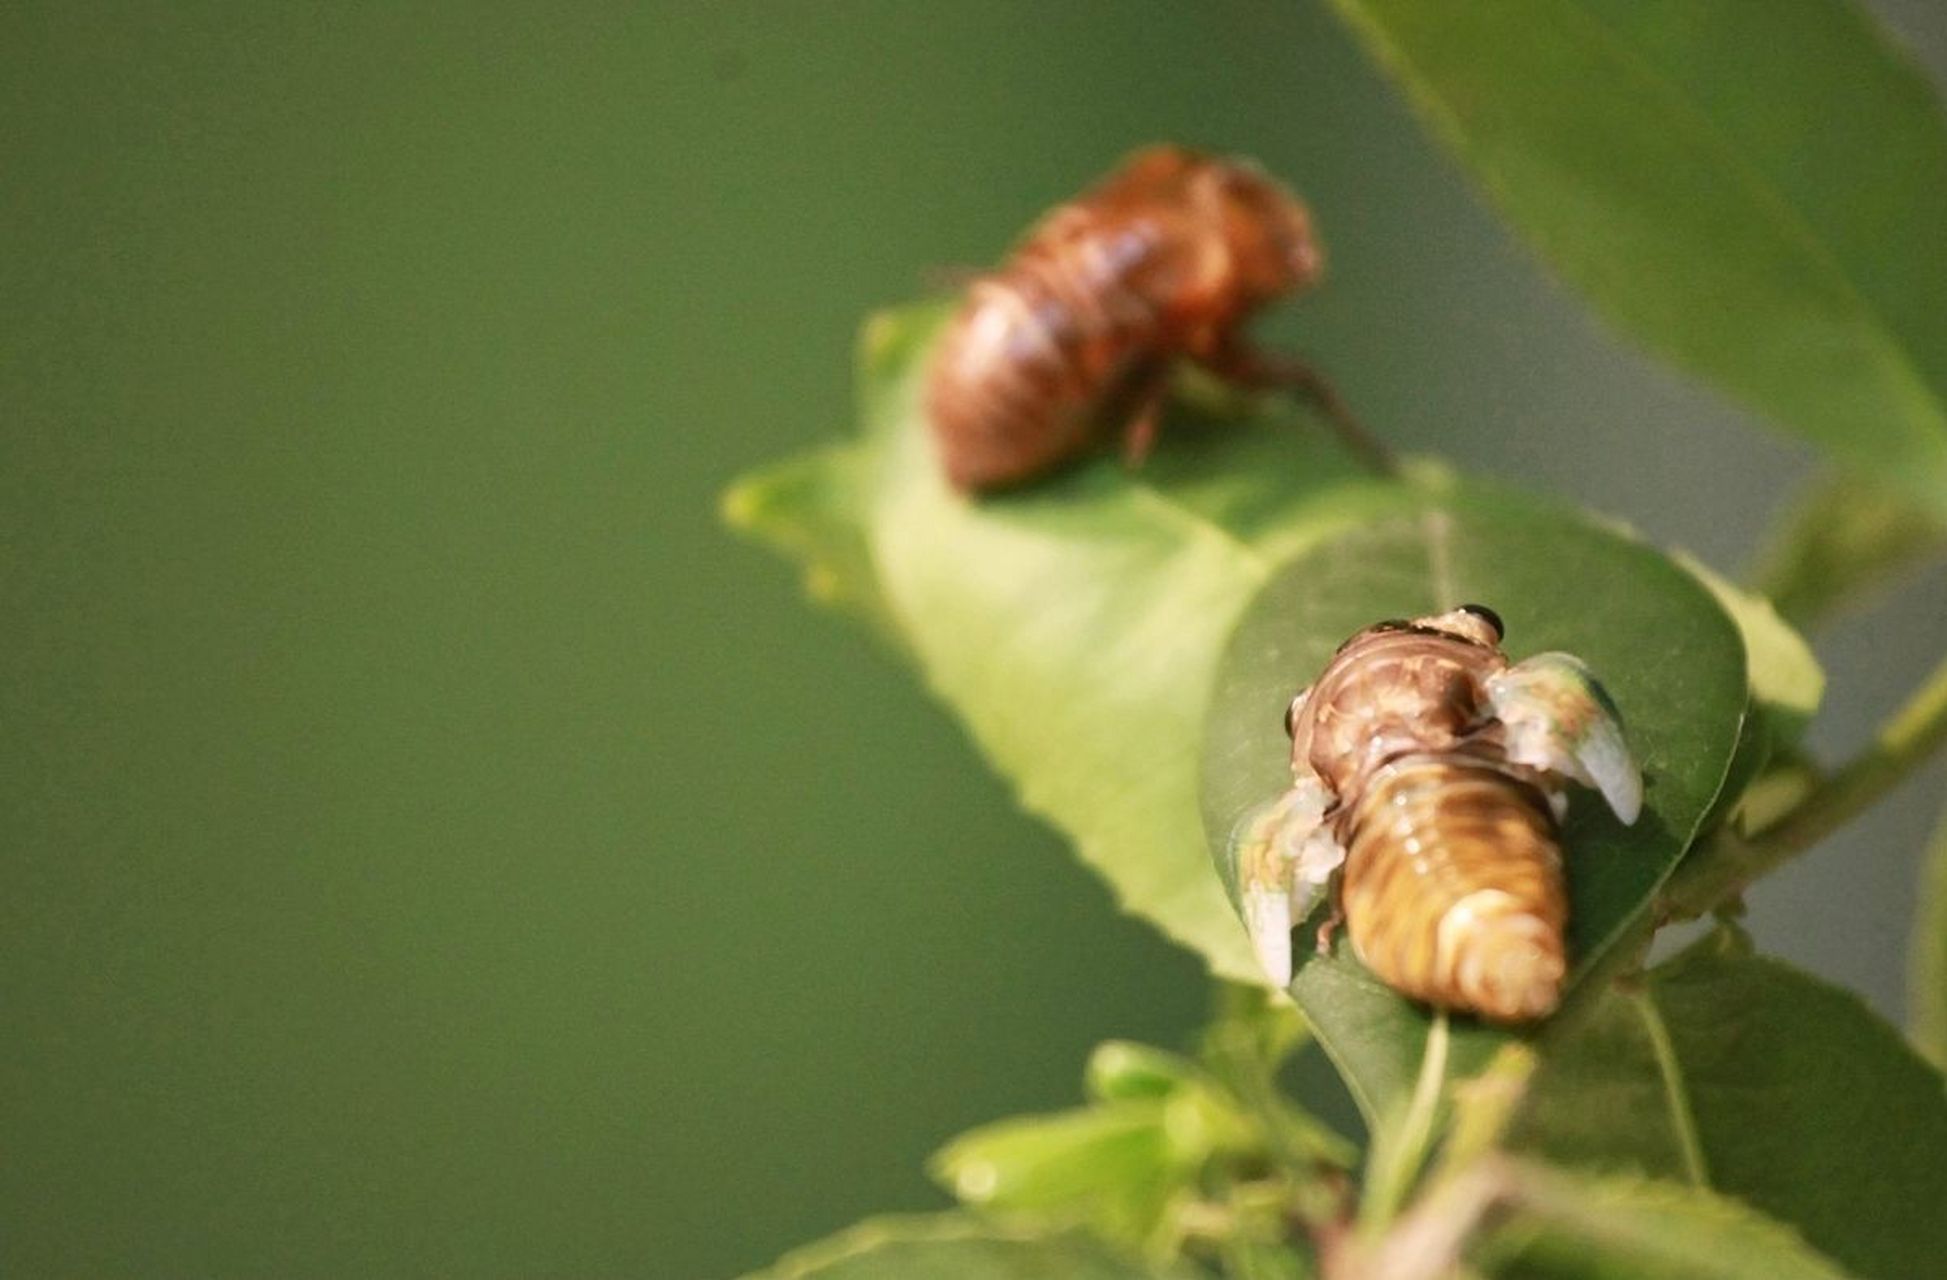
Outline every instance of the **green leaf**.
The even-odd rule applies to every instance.
[[[1786,509],[1770,536],[1754,578],[1782,615],[1803,627],[1863,602],[1908,572],[1947,553],[1947,525],[1889,488],[1841,476],[1824,476]]]
[[[1640,992],[1611,994],[1584,1019],[1541,1041],[1539,1067],[1507,1133],[1508,1146],[1582,1168],[1698,1181],[1797,1228],[1813,1246],[1865,1277],[1934,1275],[1947,1248],[1947,1091],[1940,1076],[1855,997],[1773,961],[1744,954],[1731,935],[1720,932],[1652,972]]]
[[[1340,10],[1533,247],[1619,329],[1827,450],[1851,470],[1883,480],[1937,515],[1947,515],[1947,262],[1947,131],[1924,75],[1885,39],[1861,7],[1836,0],[1776,0],[1763,4],[1695,4],[1685,0],[1529,0],[1459,5],[1446,0],[1334,0]]]
[[[1033,1226],[1015,1227],[957,1215],[890,1217],[868,1220],[840,1234],[787,1255],[772,1267],[751,1275],[745,1280],[1197,1280],[1205,1274],[1192,1266],[1147,1264],[1125,1256],[1080,1232],[1049,1233]]]
[[[897,643],[897,627],[880,592],[866,532],[858,517],[860,457],[855,449],[830,447],[783,461],[737,482],[723,497],[722,515],[728,525],[804,566],[805,591],[814,601],[855,615],[873,625],[880,635]]]
[[[1192,1083],[1199,1074],[1196,1064],[1177,1054],[1131,1041],[1111,1040],[1098,1045],[1085,1066],[1084,1081],[1090,1096],[1100,1101],[1142,1098],[1162,1098]]]
[[[1488,1274],[1504,1277],[1546,1277],[1550,1280],[1842,1280],[1845,1272],[1805,1244],[1792,1230],[1733,1200],[1691,1187],[1637,1178],[1589,1178],[1533,1166],[1520,1167],[1512,1217],[1478,1252]]]
[[[1692,557],[1678,553],[1677,560],[1704,584],[1737,625],[1745,646],[1752,705],[1742,727],[1734,759],[1705,828],[1716,829],[1720,818],[1730,817],[1741,830],[1750,830],[1781,802],[1800,793],[1806,772],[1794,764],[1793,752],[1821,702],[1825,683],[1823,669],[1802,636],[1763,598],[1740,589]]]
[[[964,1202],[975,1207],[1089,1222],[1108,1237],[1139,1247],[1155,1230],[1184,1167],[1173,1150],[1165,1122],[1166,1102],[1146,1100],[1090,1107],[1050,1115],[1019,1117],[990,1124],[957,1137],[934,1156],[929,1166],[936,1180]]]
[[[860,565],[874,569],[877,597],[930,687],[954,708],[994,767],[1015,783],[1024,807],[1059,827],[1129,909],[1204,956],[1219,975],[1258,983],[1259,971],[1204,852],[1197,808],[1197,753],[1209,680],[1235,617],[1282,558],[1347,524],[1420,501],[1407,487],[1367,477],[1331,443],[1325,431],[1275,400],[1245,421],[1180,409],[1172,414],[1149,461],[1138,472],[1105,455],[1023,491],[973,502],[953,492],[942,480],[918,399],[926,353],[946,314],[935,306],[878,315],[866,328],[862,366],[866,439],[740,485],[736,492],[778,495],[744,524],[789,552],[837,569],[852,598],[864,595]],[[851,476],[849,484],[792,477]]]
[[[1770,725],[1776,743],[1796,742],[1821,704],[1825,683],[1824,671],[1807,642],[1767,599],[1737,587],[1694,558],[1680,553],[1674,558],[1702,582],[1737,625],[1745,647],[1750,690],[1755,707]]]
[[[1922,874],[1920,905],[1914,920],[1909,977],[1910,1009],[1914,1043],[1938,1066],[1947,1070],[1947,814],[1934,834]]]
[[[1579,517],[1504,494],[1453,496],[1414,516],[1371,522],[1287,560],[1253,602],[1232,636],[1211,700],[1202,795],[1211,848],[1230,882],[1229,835],[1243,813],[1290,785],[1289,750],[1279,716],[1293,694],[1313,679],[1346,636],[1380,618],[1421,616],[1469,600],[1488,604],[1503,616],[1512,657],[1559,648],[1585,658],[1613,696],[1646,779],[1644,811],[1633,828],[1620,825],[1594,795],[1575,795],[1564,835],[1571,897],[1572,981],[1587,973],[1641,916],[1655,889],[1687,846],[1724,780],[1748,697],[1743,645],[1736,627],[1697,580],[1646,545]],[[1426,1039],[1428,1014],[1380,984],[1339,944],[1331,956],[1314,957],[1309,929],[1301,934],[1293,994],[1371,1122],[1378,1123],[1412,1090]],[[1507,1036],[1464,1017],[1453,1024],[1449,1075],[1469,1075]]]

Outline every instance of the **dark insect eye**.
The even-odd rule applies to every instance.
[[[1299,704],[1298,698],[1294,697],[1287,705],[1283,713],[1282,720],[1284,731],[1288,739],[1295,737],[1295,719]]]
[[[1493,630],[1497,640],[1504,638],[1505,630],[1503,621],[1495,611],[1483,605],[1470,603],[1460,605],[1460,611],[1475,616],[1488,624]]]

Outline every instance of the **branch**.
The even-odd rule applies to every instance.
[[[1664,920],[1694,918],[1716,909],[1752,882],[1810,848],[1876,802],[1947,741],[1947,660],[1943,660],[1906,704],[1887,721],[1869,747],[1755,835],[1741,836],[1727,829],[1680,866],[1661,895]]]

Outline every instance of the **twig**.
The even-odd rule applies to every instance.
[[[1665,920],[1694,918],[1715,910],[1752,882],[1810,848],[1878,800],[1947,741],[1947,660],[1943,660],[1905,705],[1886,722],[1871,745],[1756,834],[1742,837],[1728,829],[1679,866],[1662,895],[1662,915]]]

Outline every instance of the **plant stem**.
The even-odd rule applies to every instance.
[[[1709,1187],[1709,1177],[1686,1085],[1665,1023],[1651,996],[1643,991],[1627,997],[1635,1004],[1649,1038],[1666,1094],[1666,1102],[1677,1138],[1687,1178],[1693,1186]]]
[[[1947,741],[1947,660],[1943,660],[1905,705],[1886,722],[1871,745],[1757,834],[1743,837],[1727,831],[1680,866],[1663,893],[1664,919],[1690,919],[1715,909],[1749,884],[1806,850],[1870,806]]]
[[[1421,1068],[1410,1102],[1396,1125],[1387,1126],[1375,1139],[1369,1166],[1368,1182],[1360,1213],[1360,1226],[1369,1238],[1385,1230],[1396,1217],[1420,1171],[1432,1139],[1446,1075],[1450,1032],[1448,1014],[1443,1010],[1436,1013],[1429,1027]]]

